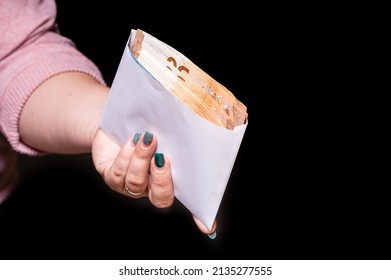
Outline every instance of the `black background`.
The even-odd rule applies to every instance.
[[[95,171],[89,155],[53,155],[36,158],[19,155],[19,167],[22,177],[18,189],[1,208],[1,258],[112,259],[359,259],[388,258],[389,235],[383,215],[387,207],[379,203],[375,211],[368,189],[377,185],[367,183],[367,177],[353,168],[352,163],[359,166],[360,158],[349,135],[355,122],[341,118],[340,111],[346,104],[335,83],[335,46],[339,40],[331,41],[326,24],[319,24],[320,11],[315,8],[310,16],[299,7],[280,6],[276,7],[229,4],[214,8],[202,2],[184,2],[174,9],[172,2],[153,4],[148,2],[127,4],[123,1],[115,0],[103,2],[58,0],[58,21],[61,33],[71,38],[79,49],[99,66],[109,86],[113,79],[131,29],[140,28],[177,49],[230,90],[248,107],[249,123],[217,217],[218,225],[216,240],[211,240],[199,232],[187,210],[177,200],[171,209],[156,209],[146,200],[130,200],[109,190]]]

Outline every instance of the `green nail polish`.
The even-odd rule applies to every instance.
[[[155,153],[155,163],[157,167],[161,167],[160,168],[164,166],[165,161],[164,160],[164,155],[161,153]]]
[[[136,145],[138,143],[140,136],[141,138],[141,133],[135,133],[134,137],[133,138],[133,143]]]
[[[209,238],[213,240],[214,239],[216,238],[217,234],[217,233],[215,230],[213,233],[209,234],[208,235]]]
[[[147,133],[146,131],[143,139],[143,141],[144,145],[148,145],[146,146],[150,145],[153,139],[153,134],[147,131]]]

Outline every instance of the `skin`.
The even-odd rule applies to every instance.
[[[168,156],[164,156],[165,162],[163,167],[157,167],[154,162],[154,154],[158,139],[154,134],[151,144],[147,145],[143,143],[144,132],[135,146],[132,135],[127,143],[121,147],[109,138],[99,127],[99,121],[109,92],[109,88],[100,84],[89,75],[77,72],[65,72],[52,77],[40,85],[26,102],[21,114],[19,124],[21,139],[24,143],[43,152],[61,154],[70,154],[91,153],[94,165],[97,171],[102,177],[107,186],[113,190],[131,198],[148,197],[152,205],[158,208],[168,208],[174,203],[174,187],[172,182],[171,167]],[[216,220],[211,230],[207,229],[197,218],[193,216],[195,223],[201,232],[208,234],[215,232],[216,228]],[[142,194],[132,195],[124,188],[125,183],[130,191]]]

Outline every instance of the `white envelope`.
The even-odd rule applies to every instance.
[[[248,123],[238,126],[232,131],[214,124],[196,114],[184,104],[178,100],[145,70],[136,60],[129,49],[127,43],[115,76],[103,114],[100,125],[101,129],[116,141],[121,146],[137,132],[149,131],[158,138],[157,152],[163,153],[170,158],[171,164],[175,197],[210,230],[216,217],[219,208]],[[132,29],[128,43],[132,43],[135,33]]]

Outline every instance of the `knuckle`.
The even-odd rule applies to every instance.
[[[113,178],[117,179],[121,179],[124,178],[125,174],[125,172],[118,168],[113,168],[112,170],[112,174]]]
[[[153,179],[153,185],[157,187],[157,188],[166,189],[172,184],[171,178],[169,178],[166,176],[153,176],[152,181]]]
[[[171,206],[174,202],[174,194],[172,190],[170,189],[159,189],[153,188],[151,193],[150,200],[153,205],[158,208],[167,208]]]
[[[112,187],[118,187],[122,186],[123,182],[124,174],[121,170],[117,169],[113,169],[112,172],[108,173],[105,180],[107,184],[108,185]]]
[[[163,199],[160,199],[151,203],[157,208],[167,208],[171,206],[172,206],[173,202],[173,199],[171,198],[167,198]]]
[[[131,174],[129,174],[126,178],[126,184],[130,186],[130,185],[135,186],[144,186],[145,184],[145,178],[142,176]]]

